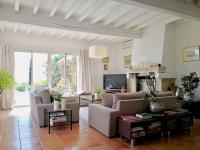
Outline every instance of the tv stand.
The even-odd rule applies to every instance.
[[[106,89],[106,91],[105,89],[106,93],[117,93],[121,92],[121,89]]]

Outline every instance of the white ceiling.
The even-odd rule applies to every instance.
[[[40,36],[46,35],[50,37],[70,38],[71,39],[85,40],[89,41],[92,40],[112,42],[117,42],[127,39],[141,36],[141,31],[146,28],[157,23],[164,22],[169,23],[180,19],[180,17],[159,12],[126,3],[122,3],[117,1],[107,0],[0,0],[0,31],[3,32],[7,30],[10,30],[14,32],[24,32],[28,34],[36,34]]]

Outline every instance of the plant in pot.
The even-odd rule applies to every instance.
[[[63,94],[59,94],[53,97],[54,99],[54,110],[56,111],[57,110],[61,110],[61,102],[64,97],[61,95]]]
[[[7,89],[11,89],[14,88],[15,84],[14,78],[7,72],[3,70],[0,70],[0,97],[2,95],[3,91]]]
[[[149,91],[149,94],[147,94],[148,98],[150,101],[150,111],[153,112],[160,112],[164,109],[163,105],[159,102],[158,97],[156,94],[155,83],[154,85],[155,81],[155,74],[149,74],[151,75],[146,78],[146,83],[148,87]]]
[[[199,81],[199,77],[198,77],[196,72],[191,72],[189,75],[185,75],[181,77],[181,84],[183,88],[183,99],[189,101],[193,99],[196,93],[196,89],[198,88],[200,80]]]
[[[101,89],[99,88],[98,87],[95,91],[95,99],[98,99],[100,97]]]

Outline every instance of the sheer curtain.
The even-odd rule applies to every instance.
[[[0,69],[2,69],[6,71],[12,75],[14,75],[14,52],[12,51],[11,50],[9,46],[5,44],[1,43],[0,44]],[[13,90],[5,90],[2,95],[0,103],[1,109],[3,108],[4,109],[11,109],[13,106]]]
[[[78,86],[78,91],[82,91],[93,92],[92,77],[92,73],[91,60],[89,59],[89,55],[88,51],[81,50],[79,51],[78,62],[78,84],[77,82]]]

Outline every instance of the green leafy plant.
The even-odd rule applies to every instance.
[[[40,80],[40,81],[33,83],[33,87],[41,87],[49,85],[48,84],[47,80]]]
[[[0,95],[3,91],[4,90],[14,88],[15,84],[14,78],[7,72],[3,70],[0,70]]]
[[[63,94],[59,94],[53,97],[55,101],[61,102],[61,101],[64,97],[61,95]]]
[[[101,89],[99,88],[98,87],[95,91],[95,93],[99,96],[101,92]]]
[[[30,87],[28,83],[18,83],[15,88],[15,90],[19,91],[20,92],[26,91],[29,87]]]

